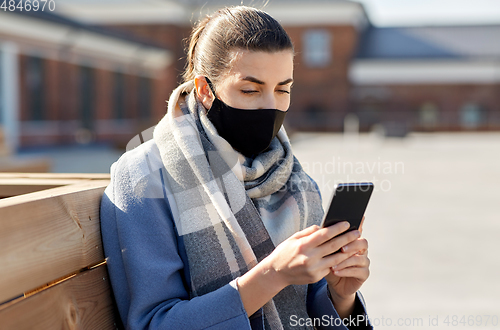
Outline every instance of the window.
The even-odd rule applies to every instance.
[[[317,125],[324,123],[326,119],[326,114],[327,114],[321,106],[321,105],[316,104],[312,104],[307,107],[306,112],[308,121],[310,124]]]
[[[80,78],[80,95],[81,115],[82,127],[91,131],[93,127],[93,111],[92,107],[94,106],[94,73],[92,68],[88,67],[81,67]]]
[[[430,102],[426,102],[420,107],[419,112],[419,124],[425,129],[430,129],[428,130],[434,129],[436,128],[439,122],[439,108],[434,103]]]
[[[138,112],[141,119],[149,119],[151,115],[151,79],[144,77],[138,78],[138,87],[139,107]]]
[[[115,72],[114,77],[114,89],[113,93],[114,99],[114,119],[124,119],[125,115],[125,81],[124,74],[119,72]]]
[[[473,103],[469,103],[464,105],[461,109],[460,114],[460,120],[462,127],[469,129],[473,129],[479,127],[483,122],[483,115],[481,107],[478,105]]]
[[[328,66],[331,61],[331,37],[330,33],[326,30],[320,29],[315,29],[306,31],[303,36],[303,57],[305,64],[309,67],[315,67],[319,68]]]
[[[39,121],[45,119],[45,101],[44,84],[43,86],[44,78],[44,62],[42,58],[36,57],[27,57],[26,78],[26,84],[28,92],[28,96],[27,99],[29,103],[29,109],[32,120]]]

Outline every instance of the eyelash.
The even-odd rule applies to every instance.
[[[241,92],[245,94],[250,95],[258,92],[259,91],[249,90],[242,90]],[[286,90],[278,90],[278,92],[283,93],[290,94],[290,92]]]

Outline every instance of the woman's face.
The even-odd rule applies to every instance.
[[[289,107],[290,103],[290,92],[293,81],[293,54],[291,50],[276,52],[267,52],[257,51],[239,50],[234,52],[230,70],[220,79],[216,88],[217,96],[225,103],[232,107],[243,109],[277,109],[285,112]]]

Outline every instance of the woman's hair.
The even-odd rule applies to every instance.
[[[231,51],[237,49],[256,51],[274,52],[286,50],[293,50],[293,45],[290,38],[281,25],[267,13],[257,9],[245,6],[237,6],[220,9],[211,16],[207,16],[194,27],[190,37],[187,52],[187,65],[183,77],[185,82],[193,79],[197,75],[203,75],[209,77],[215,85],[230,68],[232,59]]]

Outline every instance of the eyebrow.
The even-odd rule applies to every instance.
[[[265,85],[265,82],[262,81],[254,77],[250,76],[245,76],[247,77],[242,78],[242,80],[252,82],[261,85]],[[286,85],[293,82],[293,80],[292,78],[288,78],[288,79],[278,83],[278,85],[283,86],[281,85]]]

